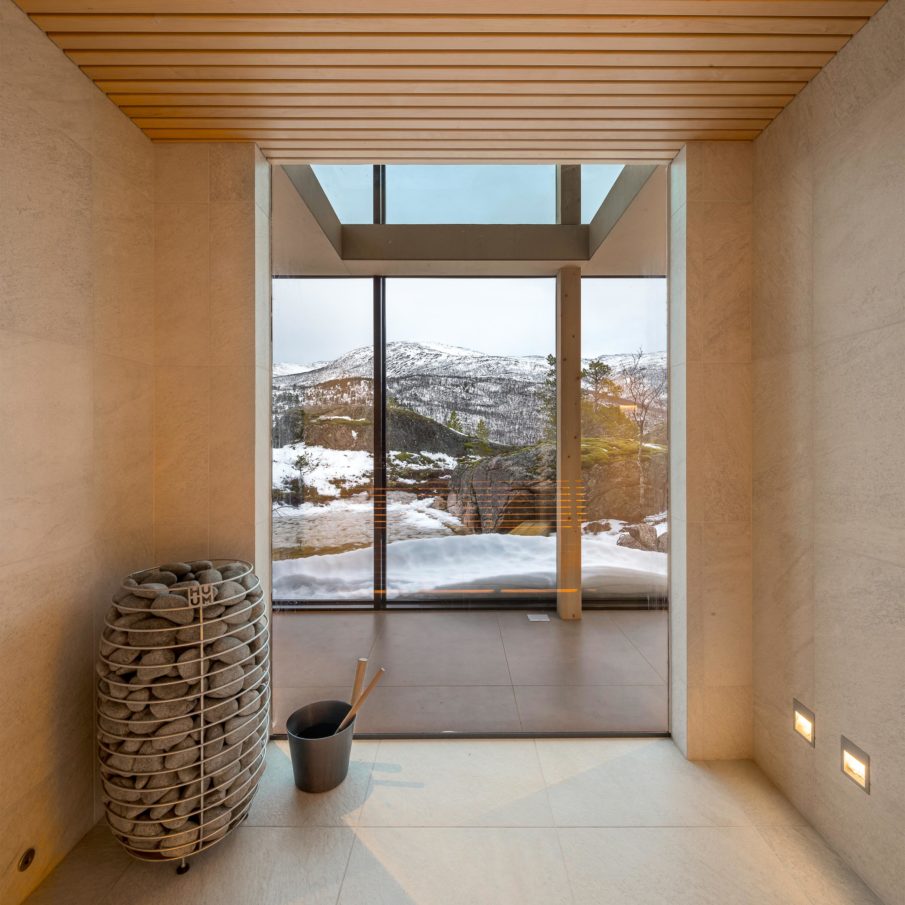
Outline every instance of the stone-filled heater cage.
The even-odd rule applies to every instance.
[[[250,563],[237,560],[173,562],[130,574],[114,595],[99,645],[97,694],[97,736],[103,799],[107,822],[119,842],[136,858],[153,861],[184,860],[221,840],[245,818],[264,768],[269,716],[270,682],[268,614],[261,584]]]

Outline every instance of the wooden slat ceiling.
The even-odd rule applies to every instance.
[[[669,161],[686,140],[753,140],[883,3],[876,0],[446,0],[16,0],[32,19],[154,141],[253,140],[274,162],[511,161],[516,162]]]

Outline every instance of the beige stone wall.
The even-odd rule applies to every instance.
[[[902,902],[905,885],[905,0],[890,0],[755,143],[754,456],[754,577],[755,753],[758,763],[886,902]],[[871,754],[871,795],[865,795],[839,771],[841,733]],[[813,750],[791,732],[791,703],[795,696],[816,712],[817,744]]]
[[[670,247],[669,270],[670,312],[670,479],[671,729],[677,744],[690,759],[744,758],[752,755],[751,438],[752,144],[731,141],[689,143],[670,167]]]
[[[15,903],[25,896],[94,822],[93,664],[99,628],[116,576],[152,560],[153,398],[153,160],[151,144],[9,0],[0,0],[0,487],[0,555],[5,583],[0,605],[0,729],[3,753],[0,774],[0,900]],[[20,854],[28,845],[37,847],[37,860],[25,874],[15,869]]]
[[[237,557],[263,562],[262,576],[269,574],[270,361],[269,166],[251,143],[156,144],[155,148],[155,332],[154,561],[176,558]]]

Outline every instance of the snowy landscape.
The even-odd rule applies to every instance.
[[[443,344],[392,342],[387,345],[388,444],[387,563],[388,599],[523,593],[542,598],[555,590],[555,451],[551,435],[551,363],[543,356],[496,356]],[[365,346],[327,362],[273,365],[273,499],[274,599],[371,599],[373,574],[372,350]],[[586,598],[664,598],[666,589],[665,439],[665,352],[605,356],[586,364],[586,417],[582,453],[587,512],[583,541],[583,586]],[[643,444],[637,443],[636,407],[626,394],[632,367],[643,388],[652,383],[664,389],[648,395]]]

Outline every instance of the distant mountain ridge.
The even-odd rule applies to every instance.
[[[481,419],[487,424],[491,440],[508,445],[527,445],[538,441],[544,433],[541,396],[548,366],[544,356],[497,356],[459,347],[436,343],[399,342],[387,343],[387,392],[399,404],[442,423],[455,409],[465,432],[473,433]],[[373,352],[370,346],[351,351],[329,362],[306,365],[274,364],[274,391],[297,397],[300,404],[321,402],[324,390],[316,389],[332,381],[373,377]],[[630,357],[630,353],[600,356],[600,360],[611,365],[616,378]],[[659,370],[666,368],[666,352],[651,352],[643,355],[643,362]]]

